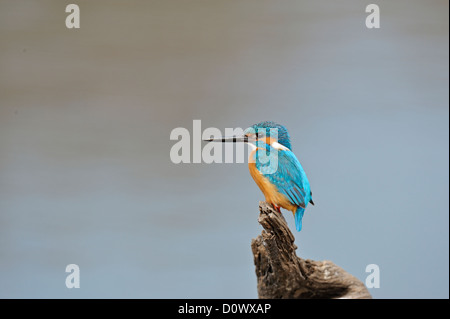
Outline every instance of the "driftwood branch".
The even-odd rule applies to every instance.
[[[294,298],[308,299],[317,298],[339,298],[362,299],[371,298],[370,294],[362,282],[330,261],[315,261],[301,258],[297,256],[295,251],[297,247],[294,243],[294,237],[282,215],[274,210],[267,202],[260,202],[260,215],[258,220],[264,229],[258,237],[252,240],[251,246],[254,256],[258,286],[258,296],[263,299]]]

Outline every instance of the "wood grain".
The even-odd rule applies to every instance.
[[[322,298],[366,299],[372,298],[366,287],[361,281],[330,261],[317,261],[299,258],[296,254],[297,247],[294,243],[295,239],[283,216],[277,212],[266,202],[260,202],[260,214],[258,220],[264,229],[258,237],[252,240],[251,247],[253,251],[259,298],[266,299],[293,298],[305,299]]]

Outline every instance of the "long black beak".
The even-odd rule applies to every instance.
[[[220,137],[222,138],[208,139],[207,139],[203,141],[210,142],[235,142],[233,143],[242,142],[248,142],[248,138],[246,137]]]

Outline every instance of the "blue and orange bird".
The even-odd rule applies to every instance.
[[[291,150],[290,136],[287,130],[284,126],[271,121],[265,121],[254,125],[244,130],[243,136],[237,137],[226,137],[215,139],[210,139],[206,141],[227,142],[244,142],[249,144],[252,148],[249,158],[249,170],[252,177],[265,196],[265,201],[272,205],[274,209],[281,213],[280,208],[281,207],[292,212],[294,216],[296,228],[299,232],[302,228],[302,219],[306,208],[309,203],[314,204],[310,187],[306,174],[297,158]]]

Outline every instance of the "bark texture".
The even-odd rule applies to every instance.
[[[265,299],[294,298],[304,299],[323,298],[338,298],[361,299],[372,298],[365,285],[361,281],[330,261],[315,261],[301,258],[296,255],[297,247],[294,243],[294,237],[282,215],[275,211],[267,202],[260,202],[260,213],[258,221],[264,229],[258,237],[252,240],[251,247],[253,252],[257,278],[257,286],[259,298]]]

